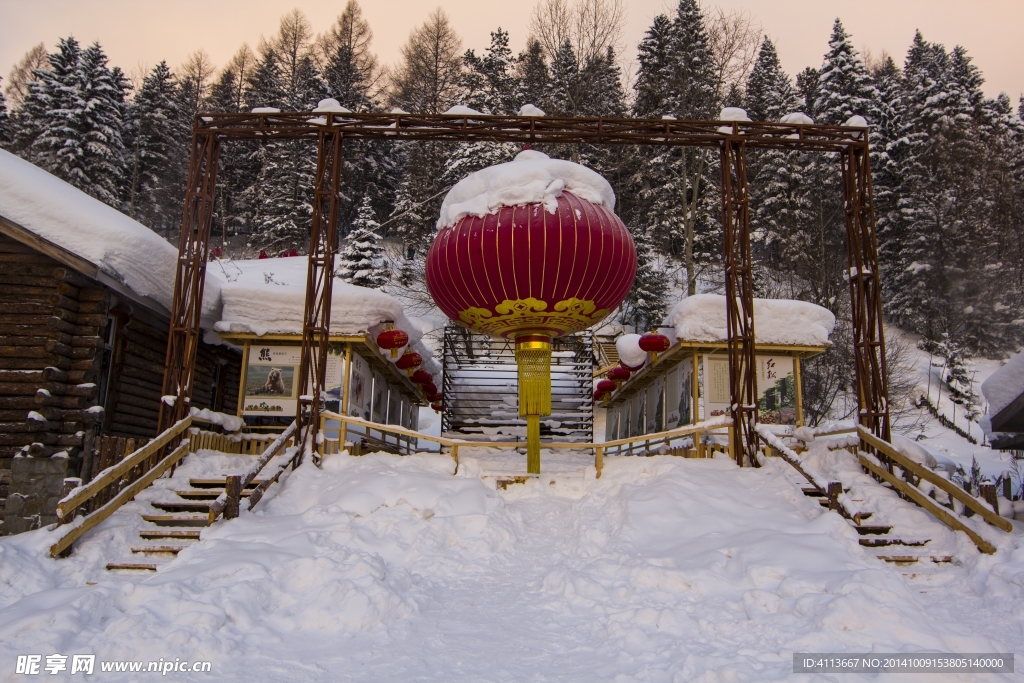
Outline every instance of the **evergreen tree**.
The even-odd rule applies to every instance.
[[[662,14],[655,17],[652,25],[645,34],[638,47],[638,59],[639,67],[635,87],[634,114],[639,117],[656,118],[668,112],[667,99],[670,93],[668,85],[672,68],[670,54],[672,47],[672,23],[666,15]]]
[[[637,255],[637,271],[632,288],[622,305],[620,319],[624,325],[631,325],[637,333],[641,333],[656,329],[662,325],[666,316],[670,289],[670,283],[664,269],[659,266],[657,253],[652,242],[644,230],[631,227],[630,232],[633,237]]]
[[[15,142],[15,150],[30,161],[68,181],[70,174],[61,170],[64,164],[58,155],[62,154],[65,158],[74,159],[83,156],[81,135],[77,114],[82,108],[80,97],[78,72],[82,49],[73,37],[58,41],[57,51],[49,55],[49,68],[35,71],[36,80],[28,82],[28,91],[19,116],[21,121]]]
[[[375,219],[370,198],[365,196],[348,237],[348,244],[341,254],[338,277],[344,281],[358,286],[381,290],[388,284],[389,278],[384,268],[384,253],[381,237],[378,232],[379,224]]]
[[[11,129],[7,106],[2,90],[0,90],[0,147],[6,147],[11,140]]]
[[[817,82],[818,95],[814,107],[814,120],[820,124],[841,125],[854,115],[861,115],[871,123],[878,122],[875,109],[878,93],[866,68],[857,51],[853,46],[839,19],[836,19],[829,45],[831,50],[826,54]]]
[[[184,172],[180,167],[181,155],[179,148],[188,144],[178,130],[177,83],[166,62],[160,62],[145,78],[133,101],[132,116],[135,125],[129,152],[131,156],[128,204],[128,214],[153,229],[167,236],[180,220],[182,186],[175,182],[182,180]]]
[[[819,74],[818,70],[811,67],[807,67],[797,75],[796,80],[797,90],[800,101],[800,107],[803,112],[813,119],[816,115],[816,111],[815,106],[819,96]]]
[[[491,34],[491,42],[483,57],[477,57],[473,50],[468,50],[463,57],[464,68],[462,77],[463,91],[461,98],[463,103],[484,113],[499,114],[515,114],[518,109],[519,101],[521,96],[518,76],[516,71],[517,61],[508,46],[509,40],[508,33],[499,28]]]
[[[544,53],[543,47],[539,41],[534,38],[527,46],[526,51],[519,56],[518,61],[520,91],[518,105],[531,104],[540,108],[545,111],[549,108],[548,99],[550,92],[550,75]]]
[[[798,101],[789,78],[783,71],[774,44],[765,36],[760,49],[757,60],[748,78],[744,94],[745,98],[743,105],[749,117],[754,121],[777,121],[787,114],[793,112],[798,105]]]

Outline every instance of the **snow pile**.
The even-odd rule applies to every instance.
[[[318,106],[312,111],[315,113],[350,113],[351,111],[340,104],[338,100],[334,98],[328,98],[319,101]]]
[[[637,334],[624,334],[616,339],[616,347],[619,358],[622,364],[630,368],[636,368],[645,364],[647,360],[647,353],[640,348],[639,343],[641,335]]]
[[[815,123],[811,118],[802,112],[794,112],[796,113],[791,113],[784,116],[780,119],[780,123],[794,125],[811,125]]]
[[[463,116],[470,115],[482,115],[482,112],[463,105],[455,105],[443,113],[446,115],[459,115]]]
[[[538,107],[530,103],[522,105],[518,112],[518,116],[529,117],[541,117],[546,116],[546,113]]]
[[[177,250],[150,229],[32,164],[0,149],[0,216],[95,265],[104,273],[127,287],[141,298],[148,298],[165,309],[170,309],[173,295]],[[216,316],[220,306],[219,280],[207,276],[204,296],[203,317]]]
[[[274,487],[256,511],[206,529],[202,540],[153,575],[107,573],[102,568],[115,544],[127,547],[144,501],[133,501],[133,514],[119,512],[82,540],[68,560],[52,560],[41,553],[53,535],[43,530],[0,540],[0,658],[7,663],[24,653],[95,653],[98,660],[212,660],[217,680],[254,682],[363,680],[528,681],[560,680],[685,681],[775,680],[792,678],[792,652],[1009,652],[1020,642],[1024,591],[1019,552],[1006,546],[980,571],[952,565],[942,590],[920,590],[857,544],[860,538],[847,522],[806,497],[773,466],[740,469],[727,460],[609,457],[600,481],[591,475],[531,481],[499,493],[478,478],[452,477],[453,462],[445,456],[374,456],[330,456],[321,471],[305,464]],[[208,475],[231,459],[204,451],[187,459],[168,488],[184,477]],[[139,680],[111,673],[104,680]]]
[[[201,421],[205,421],[221,427],[228,432],[239,432],[245,424],[243,419],[239,417],[206,409],[198,409],[191,406],[190,411],[191,416]]]
[[[825,308],[806,302],[792,300],[754,299],[754,327],[757,344],[802,345],[821,346],[830,344],[829,337],[835,325],[835,316]],[[688,341],[723,342],[727,340],[726,300],[724,296],[713,294],[700,294],[685,298],[674,306],[667,317],[667,325],[674,327],[677,338]]]
[[[1024,393],[1024,353],[1020,353],[1012,358],[1004,365],[989,376],[983,383],[981,388],[984,396],[988,403],[988,416],[995,416],[1007,407],[1015,400]]]
[[[208,268],[227,281],[221,288],[223,307],[221,320],[214,325],[215,332],[242,334],[301,334],[303,317],[308,261],[306,257],[285,257],[240,261],[214,261]],[[356,286],[335,278],[332,295],[331,334],[374,334],[383,329],[384,321],[392,321],[398,329],[405,331],[410,337],[410,347],[426,359],[424,369],[434,373],[439,367],[432,359],[432,352],[419,340],[423,337],[424,324],[405,315],[402,303],[383,291]]]
[[[615,196],[610,184],[597,173],[581,165],[563,160],[552,159],[540,152],[527,150],[518,154],[514,161],[495,165],[473,173],[456,184],[445,197],[437,224],[438,229],[453,225],[466,216],[482,216],[497,212],[501,207],[541,203],[550,214],[556,211],[558,197],[564,192],[570,192],[581,199],[602,205],[610,211],[614,210]]]
[[[743,108],[735,107],[726,107],[721,110],[718,120],[725,121],[731,121],[750,122],[751,120],[746,112]]]

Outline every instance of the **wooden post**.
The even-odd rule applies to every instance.
[[[736,460],[736,447],[735,430],[731,426],[728,430],[728,443],[729,455],[731,459]]]
[[[829,509],[835,511],[839,511],[840,509],[838,498],[843,493],[842,482],[830,481],[827,485],[827,493],[829,504]]]
[[[1012,481],[1009,477],[1003,478],[1003,497],[1009,501],[1013,500],[1012,493]]]
[[[796,412],[796,424],[798,428],[804,426],[802,385],[801,368],[801,360],[799,356],[794,356],[794,372]]]
[[[595,450],[595,456],[596,478],[601,478],[603,467],[603,456],[604,450],[602,446],[597,446]]]
[[[451,454],[456,464],[456,468],[458,468],[459,461],[458,458],[458,448],[459,448],[458,444],[453,444]]]
[[[703,433],[699,431],[694,433],[694,447],[695,453],[697,458],[706,458],[705,447],[703,443]]]
[[[325,434],[326,417],[321,414],[320,418],[319,433],[323,439],[323,443],[316,444],[317,451],[321,457],[325,454],[326,450],[326,432]]]
[[[244,343],[238,394],[236,413],[238,417],[242,417],[244,408],[244,400],[247,377],[249,355],[250,351],[250,341],[246,340]]]
[[[237,518],[239,514],[239,505],[241,493],[241,485],[242,477],[238,475],[234,475],[226,477],[225,487],[225,491],[227,499],[223,514],[225,519],[230,519]]]
[[[995,484],[991,483],[984,483],[979,486],[982,499],[990,505],[995,513],[999,515],[999,509]]]

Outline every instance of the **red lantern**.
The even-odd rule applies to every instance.
[[[409,344],[409,337],[407,333],[397,329],[391,328],[380,333],[377,337],[377,345],[381,348],[389,350],[391,358],[397,358],[399,349]]]
[[[431,408],[435,411],[440,413],[443,409],[443,405],[440,403],[436,403],[436,402],[431,404]]]
[[[630,372],[630,373],[639,371],[639,370],[643,369],[644,365],[642,362],[640,365],[634,366],[630,366],[620,360],[620,367]]]
[[[430,402],[434,403],[438,403],[442,401],[443,397],[442,393],[435,393],[427,397]]]
[[[415,352],[406,351],[402,356],[394,365],[399,369],[406,370],[410,370],[417,367],[422,363],[422,359],[421,355]]]
[[[411,381],[417,384],[422,384],[431,383],[433,379],[432,375],[424,370],[421,369],[414,372],[411,377]]]
[[[642,335],[638,343],[641,349],[649,353],[662,353],[668,350],[670,346],[670,341],[668,337],[660,333],[653,332]]]
[[[631,375],[630,370],[625,367],[620,365],[621,366],[615,367],[608,371],[607,376],[608,380],[615,382],[623,382],[629,379]]]
[[[426,284],[435,302],[447,316],[476,332],[515,340],[519,377],[519,414],[527,419],[527,471],[539,473],[539,417],[551,413],[550,363],[552,338],[586,329],[601,321],[624,300],[633,283],[636,269],[636,249],[625,226],[606,204],[590,202],[567,190],[545,196],[544,202],[496,207],[484,216],[468,215],[440,229],[426,257]],[[517,160],[503,166],[549,178],[570,165],[578,176],[586,176],[612,194],[610,186],[590,170],[562,161],[554,161],[536,152],[522,152]],[[489,186],[485,176],[480,176],[469,182]],[[497,172],[490,177],[500,184],[503,177]],[[488,174],[491,168],[477,173]]]
[[[431,396],[437,393],[437,389],[436,385],[432,382],[428,382],[421,385],[421,389],[426,396]]]
[[[596,387],[596,391],[602,393],[600,394],[605,394],[613,392],[619,387],[614,381],[608,379],[604,379],[597,383]]]

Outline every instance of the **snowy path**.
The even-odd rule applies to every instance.
[[[952,570],[946,586],[917,586],[864,552],[848,523],[806,498],[774,468],[738,469],[729,460],[687,460],[675,458],[608,458],[603,479],[517,485],[499,494],[474,477],[450,477],[451,460],[444,456],[328,458],[323,472],[304,466],[290,476],[261,512],[209,528],[200,543],[148,578],[98,571],[88,545],[105,543],[102,531],[63,564],[29,554],[47,540],[45,531],[0,541],[0,669],[6,676],[17,653],[95,652],[100,660],[182,658],[213,661],[213,677],[168,674],[167,680],[292,681],[702,681],[790,679],[792,652],[919,651],[974,652],[1019,650],[1024,619],[1024,553],[1011,538],[995,558],[973,559]],[[937,680],[931,675],[901,675],[892,681]],[[108,673],[98,680],[142,680]],[[999,680],[967,675],[961,680]]]

